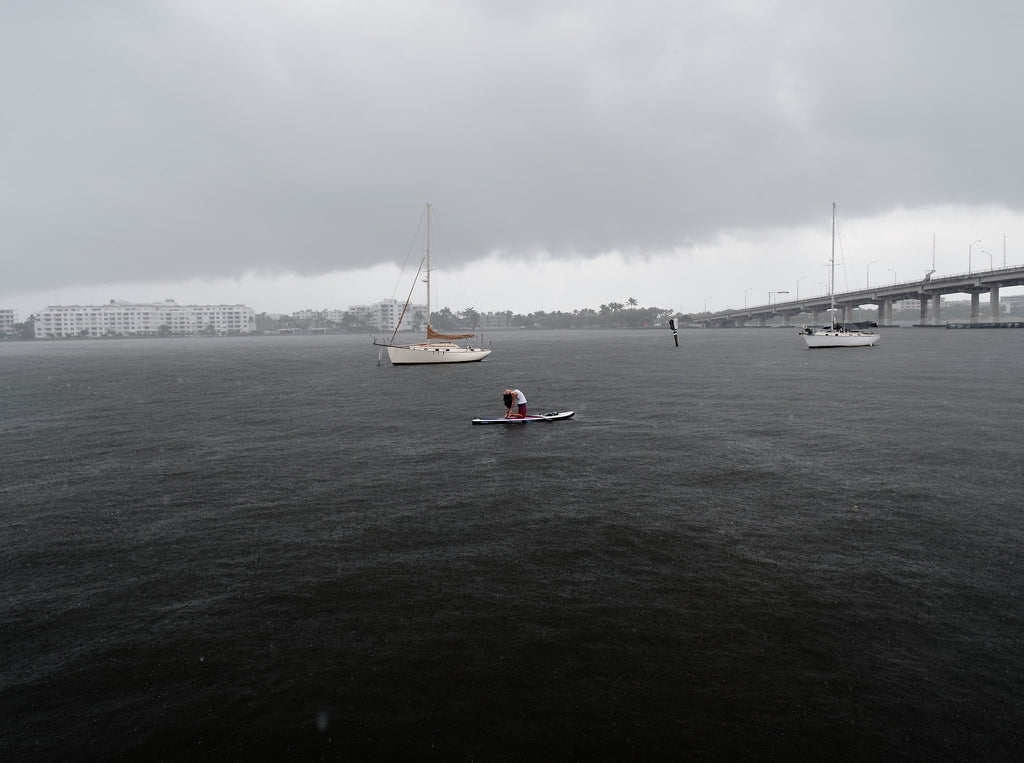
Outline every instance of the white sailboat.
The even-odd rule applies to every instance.
[[[445,334],[435,331],[430,324],[431,313],[430,290],[431,269],[430,256],[430,216],[431,206],[428,202],[427,207],[426,261],[427,317],[426,342],[401,345],[394,344],[394,340],[407,310],[412,296],[410,292],[397,325],[390,339],[385,342],[372,342],[387,350],[392,365],[452,363],[461,363],[481,361],[491,354],[491,349],[457,344],[457,340],[472,339],[476,334]]]
[[[807,348],[863,347],[875,345],[879,340],[879,335],[855,329],[848,329],[837,321],[836,315],[837,311],[835,300],[835,245],[836,205],[833,201],[832,210],[832,246],[830,264],[830,302],[831,326],[819,328],[804,326],[800,334],[804,338]]]

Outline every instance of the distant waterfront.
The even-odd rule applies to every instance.
[[[620,303],[611,303],[592,309],[515,314],[510,311],[494,313],[479,313],[471,308],[456,312],[444,307],[433,316],[432,325],[440,331],[473,331],[485,333],[510,330],[561,329],[657,329],[667,327],[669,318],[674,318],[679,328],[706,328],[707,315],[701,313],[683,314],[656,307],[647,308]],[[377,334],[390,333],[392,328],[375,328],[362,313],[337,310],[302,310],[293,315],[254,313],[253,335]],[[969,300],[943,300],[942,305],[942,323],[962,324],[970,321],[971,304]],[[1024,296],[1002,297],[1001,320],[1009,322],[1024,320]],[[919,309],[895,307],[888,327],[918,325]],[[32,320],[18,324],[12,320],[6,334],[0,333],[0,339],[36,339]],[[786,324],[779,315],[764,328],[796,327],[810,321],[810,315],[799,315]],[[877,310],[872,308],[856,308],[853,321],[877,320]],[[210,329],[184,334],[191,336],[232,336],[240,331]],[[84,338],[118,338],[121,334],[113,333],[100,337],[63,337],[76,340]],[[167,331],[167,336],[180,337],[183,333]]]

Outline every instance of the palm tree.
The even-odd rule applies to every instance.
[[[627,299],[627,304],[631,307],[635,307],[639,304],[637,299],[632,297],[631,297]]]

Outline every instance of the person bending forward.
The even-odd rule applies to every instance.
[[[503,393],[503,400],[507,409],[505,418],[525,418],[527,415],[527,400],[524,394],[518,389],[505,389]]]

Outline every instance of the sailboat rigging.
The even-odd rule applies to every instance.
[[[832,244],[830,262],[830,304],[831,326],[819,328],[804,326],[800,334],[804,339],[808,348],[854,347],[873,346],[879,341],[879,335],[866,332],[856,329],[849,329],[843,324],[839,323],[836,316],[837,312],[835,297],[835,242],[836,220],[836,205],[833,201],[832,210]]]
[[[427,203],[426,252],[391,338],[383,343],[374,340],[373,344],[386,349],[391,363],[395,365],[448,363],[461,363],[481,361],[491,354],[491,349],[457,344],[458,340],[475,338],[475,333],[446,334],[436,331],[431,325],[431,263],[430,259],[431,211],[431,204]],[[415,286],[425,262],[426,267],[425,278],[427,297],[427,313],[426,342],[401,345],[393,343],[410,304]]]

